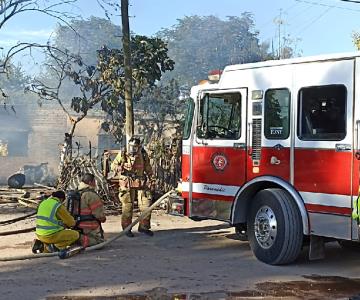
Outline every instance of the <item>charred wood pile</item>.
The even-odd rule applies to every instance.
[[[66,191],[71,190],[75,190],[80,183],[82,174],[86,173],[90,173],[94,175],[96,179],[96,191],[104,202],[105,207],[107,211],[114,211],[119,212],[121,205],[116,194],[115,196],[109,188],[107,180],[99,170],[97,167],[97,163],[95,159],[92,159],[87,156],[83,155],[84,156],[78,156],[73,158],[67,157],[62,166],[61,173],[58,179],[57,188]]]

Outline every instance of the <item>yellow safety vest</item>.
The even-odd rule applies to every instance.
[[[42,236],[46,236],[55,233],[64,229],[64,225],[63,225],[62,221],[57,218],[56,213],[58,209],[61,205],[57,198],[52,198],[50,197],[39,204],[36,220],[36,234]]]

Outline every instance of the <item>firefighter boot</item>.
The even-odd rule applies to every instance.
[[[143,233],[149,236],[153,236],[154,235],[153,231],[149,230],[151,229],[141,228],[142,227],[138,228],[138,232]]]
[[[124,234],[128,237],[133,238],[134,236],[134,235],[131,230],[128,231]]]

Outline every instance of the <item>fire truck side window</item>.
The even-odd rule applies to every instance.
[[[319,86],[303,88],[299,91],[298,122],[298,135],[301,140],[329,140],[338,141],[344,139],[346,135],[346,105],[347,91],[345,85],[329,85],[325,86]]]
[[[188,101],[187,108],[187,112],[186,112],[183,134],[183,139],[185,140],[189,138],[190,137],[192,124],[194,109],[194,103],[193,99],[189,99]]]
[[[241,129],[241,94],[237,93],[229,93],[227,94],[215,94],[207,95],[202,99],[200,101],[199,117],[197,127],[197,135],[199,138],[212,139],[237,139],[240,137]]]
[[[286,139],[289,137],[290,119],[290,93],[288,89],[284,88],[280,89],[270,89],[266,91],[265,96],[264,126],[264,134],[267,139]]]

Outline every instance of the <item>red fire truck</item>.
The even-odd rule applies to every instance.
[[[285,264],[294,261],[298,256],[305,241],[309,243],[309,257],[322,256],[324,243],[331,240],[346,241],[359,241],[359,226],[351,217],[353,202],[358,195],[359,178],[360,70],[360,52],[346,55],[327,55],[229,66],[225,68],[218,82],[201,84],[192,88],[185,124],[182,151],[182,197],[172,204],[174,208],[193,219],[217,219],[229,222],[243,238],[248,238],[253,252],[258,259],[269,264]]]

